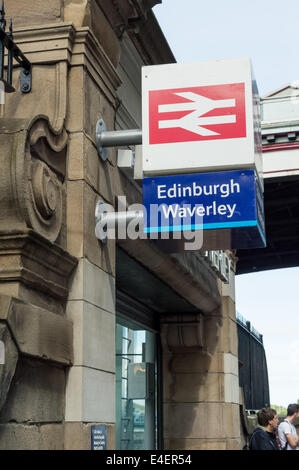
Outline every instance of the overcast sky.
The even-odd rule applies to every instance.
[[[205,60],[245,57],[251,57],[259,92],[261,96],[299,79],[299,0],[212,0],[208,1],[198,0],[163,0],[161,5],[156,5],[153,10],[159,22],[167,40],[178,62],[195,62]],[[251,321],[253,325],[264,337],[269,376],[271,404],[287,406],[290,402],[296,402],[299,396],[299,267],[238,276],[236,280],[236,296],[237,310],[246,318]]]

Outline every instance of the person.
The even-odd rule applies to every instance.
[[[269,408],[262,408],[257,414],[258,422],[259,426],[255,429],[250,439],[249,446],[249,450],[279,450],[279,448],[276,440],[275,431],[278,425],[278,418],[276,410]]]
[[[299,444],[299,441],[294,423],[295,419],[299,416],[299,404],[290,404],[287,409],[287,417],[279,424],[278,429],[278,434],[281,444],[282,450],[296,450],[296,448]]]

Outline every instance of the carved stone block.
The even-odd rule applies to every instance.
[[[65,373],[64,369],[45,362],[38,361],[23,357],[19,361],[7,398],[5,405],[0,414],[0,422],[3,423],[13,421],[20,423],[37,423],[62,422],[64,418],[64,403]]]
[[[20,353],[29,356],[59,364],[63,366],[68,366],[72,364],[73,360],[73,350],[72,321],[63,316],[49,312],[36,306],[24,303],[17,299],[4,295],[0,295],[0,327],[3,320],[13,335],[16,350],[18,349]],[[7,346],[6,356],[10,354],[14,357],[10,342]],[[10,336],[5,329],[3,334],[7,342]]]
[[[15,343],[12,338],[11,334],[6,324],[0,321],[0,341],[3,342],[5,355],[4,356],[4,364],[0,364],[0,410],[1,410],[6,400],[12,379],[14,375],[18,359],[18,351]]]
[[[168,350],[177,352],[187,350],[201,350],[203,347],[203,320],[202,316],[199,312],[198,314],[187,314],[163,316],[161,319],[161,329],[162,339]]]

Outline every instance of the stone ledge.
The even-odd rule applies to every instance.
[[[221,303],[220,293],[210,287],[203,275],[199,277],[196,273],[191,271],[189,265],[182,265],[178,259],[171,257],[157,248],[150,240],[140,240],[119,240],[118,245],[132,257],[143,265],[195,307],[196,307],[204,314],[217,314]],[[215,287],[217,282],[215,278]]]
[[[66,318],[30,304],[26,304],[15,298],[4,295],[0,295],[0,320],[6,321],[9,327],[19,351],[25,355],[49,361],[65,366],[70,366],[73,362],[73,326],[71,321]]]
[[[68,285],[69,277],[74,268],[77,264],[77,259],[57,245],[53,244],[41,236],[30,230],[25,230],[20,233],[14,233],[0,234],[0,282],[5,282],[18,281],[32,288],[50,295],[59,300],[66,300],[68,296]]]
[[[84,65],[97,84],[111,101],[114,102],[114,98],[115,90],[120,86],[121,82],[119,75],[92,31],[87,27],[79,28],[77,27],[73,50],[71,64],[72,66],[79,65]]]
[[[14,39],[24,54],[32,64],[55,62],[65,60],[69,63],[71,62],[72,45],[75,35],[75,29],[72,23],[51,23],[53,24],[39,25],[33,25],[28,27],[18,28],[14,29]]]
[[[108,98],[113,104],[115,100],[115,90],[120,86],[121,82],[120,78],[116,69],[92,30],[89,26],[76,27],[69,22],[40,25],[32,25],[30,29],[19,28],[14,31],[14,39],[22,51],[33,65],[54,63],[65,61],[72,66],[84,66]]]

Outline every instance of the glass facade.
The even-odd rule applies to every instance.
[[[130,321],[122,320],[117,321],[116,330],[116,448],[120,450],[129,450],[158,449],[158,442],[157,423],[158,419],[157,368],[157,335],[153,332],[136,325]]]

